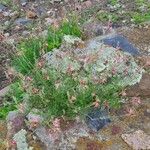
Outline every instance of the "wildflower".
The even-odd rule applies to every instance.
[[[76,99],[76,97],[75,96],[71,96],[69,99],[69,100],[72,104]]]
[[[16,145],[16,141],[14,140],[12,140],[11,143],[12,145]]]
[[[131,102],[133,106],[139,106],[141,104],[141,100],[140,97],[132,97]]]
[[[67,68],[67,72],[69,75],[73,75],[72,74],[74,70],[73,66],[69,64]]]
[[[39,118],[35,117],[31,119],[33,120],[30,122],[30,126],[31,128],[35,128],[39,125],[40,121]]]
[[[119,94],[124,97],[125,96],[127,95],[126,91],[124,90]]]
[[[116,68],[113,67],[112,70],[112,75],[115,75],[117,72]]]
[[[81,80],[79,81],[81,85],[86,85],[87,84],[86,80]]]
[[[38,69],[39,68],[43,68],[45,63],[44,59],[41,59],[37,64]]]
[[[103,104],[105,108],[109,108],[109,103],[106,99]]]
[[[28,81],[33,81],[33,79],[31,77],[27,76],[26,79]]]
[[[95,97],[96,95],[96,93],[92,93],[92,97]]]
[[[32,93],[34,94],[38,94],[39,93],[39,89],[35,88],[32,88]]]
[[[100,100],[99,99],[95,99],[97,100],[91,104],[95,107],[93,108],[98,108],[100,105]]]
[[[60,119],[56,118],[52,121],[53,128],[52,128],[54,132],[56,132],[61,131],[60,126]]]
[[[59,81],[58,79],[55,83],[55,88],[58,89],[60,87],[61,83],[60,79]]]
[[[16,149],[17,144],[15,140],[12,140],[8,143],[9,145],[12,149]]]
[[[135,110],[132,108],[128,108],[126,109],[127,115],[128,116],[135,116]]]

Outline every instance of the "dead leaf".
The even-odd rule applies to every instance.
[[[37,16],[37,14],[33,11],[27,11],[27,15],[26,13],[27,18],[31,19],[35,19]]]

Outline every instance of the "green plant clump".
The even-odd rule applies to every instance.
[[[72,20],[70,21],[66,21],[62,22],[62,23],[58,29],[51,27],[48,29],[48,33],[46,37],[42,38],[41,37],[35,38],[36,37],[31,37],[28,39],[21,42],[18,47],[17,58],[15,55],[13,61],[13,66],[15,66],[16,70],[24,74],[29,74],[31,70],[35,67],[36,60],[41,57],[44,53],[48,52],[55,48],[59,48],[62,42],[62,39],[64,35],[73,35],[79,37],[83,36],[80,28],[76,21]]]
[[[7,95],[7,97],[6,95],[3,103],[3,106],[0,107],[0,119],[4,119],[7,115],[9,111],[11,111],[16,110],[18,105],[19,105],[23,98],[25,93],[24,92],[22,88],[20,83],[18,82],[15,83],[11,85],[11,89]]]
[[[94,84],[89,82],[85,84],[82,85],[80,79],[77,79],[69,75],[61,73],[60,72],[53,69],[49,69],[48,71],[35,69],[31,77],[33,81],[25,81],[25,83],[23,83],[28,85],[29,86],[25,90],[29,97],[30,108],[36,108],[40,110],[45,114],[46,114],[48,118],[52,118],[64,116],[69,117],[73,117],[80,113],[80,111],[91,106],[98,99],[101,107],[105,101],[109,102],[110,107],[116,108],[119,107],[120,102],[119,101],[119,94],[117,94],[121,91],[122,87],[117,84],[118,79],[113,79],[107,83],[102,85],[103,84]]]

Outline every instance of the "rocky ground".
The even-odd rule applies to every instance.
[[[111,24],[111,31],[124,36],[136,47],[139,48],[142,55],[135,58],[138,64],[146,70],[140,83],[128,88],[126,91],[127,97],[140,97],[140,103],[133,110],[129,108],[128,112],[125,111],[132,103],[127,103],[120,109],[116,111],[112,110],[110,114],[112,122],[97,133],[94,133],[87,128],[84,124],[79,126],[82,130],[78,129],[78,123],[67,123],[71,126],[66,126],[63,132],[66,134],[67,140],[56,141],[56,142],[62,150],[69,149],[69,143],[67,148],[63,148],[63,142],[69,141],[72,144],[75,140],[74,149],[79,150],[119,150],[142,149],[150,149],[150,97],[150,25],[148,20],[138,26],[129,15],[132,12],[137,12],[138,6],[134,1],[129,2],[124,0],[120,0],[120,5],[111,6],[107,0],[85,0],[81,1],[73,0],[56,0],[51,1],[43,0],[27,1],[29,0],[17,0],[9,1],[0,0],[0,53],[0,96],[8,90],[2,90],[6,87],[13,81],[7,78],[10,61],[15,51],[16,44],[24,38],[26,38],[32,35],[44,33],[49,25],[58,25],[60,21],[70,13],[74,12],[81,16],[80,23],[85,31],[85,39],[89,39],[96,36],[109,33],[111,32],[106,30],[103,34],[103,29],[109,28],[110,23],[107,17],[101,17],[103,12],[110,13],[113,21]],[[45,150],[45,145],[36,138],[33,132],[29,131],[27,133],[27,143],[35,150]],[[8,135],[6,126],[6,122],[2,120],[0,123],[0,150],[6,150],[6,138]],[[150,6],[146,7],[144,3],[140,8],[143,12],[148,11]],[[2,102],[0,97],[0,107]],[[90,18],[92,21],[87,22]],[[140,143],[138,146],[137,141]],[[74,134],[76,130],[77,134]]]

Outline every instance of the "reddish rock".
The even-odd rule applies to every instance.
[[[133,86],[128,88],[126,92],[127,94],[127,96],[132,96],[130,97],[138,96],[145,97],[149,98],[150,96],[150,74],[146,73],[144,74],[143,75],[143,76],[140,82],[137,84]]]
[[[115,135],[120,133],[121,131],[121,127],[117,126],[118,125],[113,125],[111,129],[112,136],[113,135]]]

